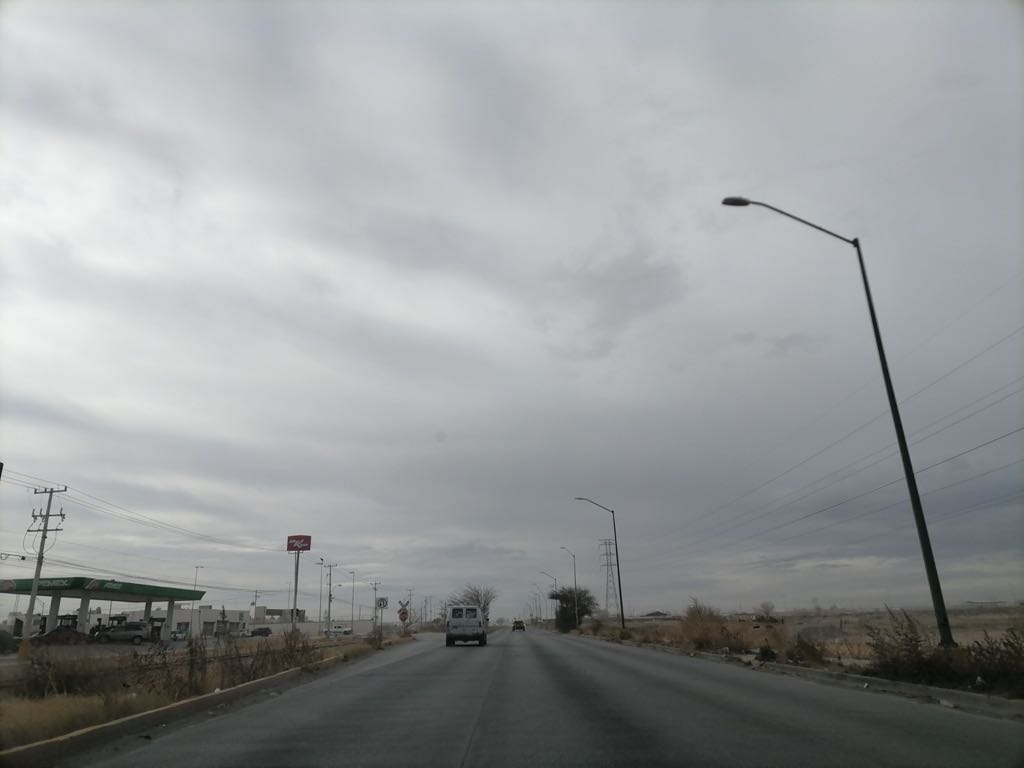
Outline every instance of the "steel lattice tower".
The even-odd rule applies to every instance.
[[[602,548],[602,566],[606,571],[605,609],[609,616],[620,614],[618,603],[618,594],[615,583],[615,570],[616,556],[613,539],[600,539],[599,543]],[[611,608],[614,603],[615,609]]]

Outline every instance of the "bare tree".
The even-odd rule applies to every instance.
[[[771,601],[763,601],[759,606],[761,613],[765,620],[771,620],[775,607],[774,603]]]
[[[467,584],[461,591],[450,594],[448,600],[448,604],[455,604],[478,605],[483,609],[485,615],[489,615],[489,610],[491,603],[495,600],[498,595],[497,590],[490,586],[485,586],[474,584]]]

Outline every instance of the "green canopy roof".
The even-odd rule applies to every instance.
[[[82,576],[68,577],[40,578],[37,595],[88,598],[101,601],[146,602],[198,600],[205,596],[205,591],[127,582]],[[27,595],[31,594],[33,579],[15,579],[13,580],[0,580],[0,593],[22,594]]]

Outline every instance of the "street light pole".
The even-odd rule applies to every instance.
[[[621,569],[619,557],[619,547],[617,537],[617,530],[614,510],[585,497],[576,497],[574,500],[585,501],[611,513],[613,528],[613,535],[615,547],[616,569],[619,598],[620,624],[622,629],[626,628],[624,616],[624,608],[621,579]]]
[[[576,576],[576,556],[565,546],[560,547],[572,556],[573,564],[574,588],[574,601],[575,623],[575,628],[579,628],[578,595],[578,588]]]
[[[190,614],[190,636],[195,636],[195,599],[193,595]],[[205,566],[200,565],[194,565],[195,572],[193,590],[194,593],[197,588],[198,570]]]
[[[955,646],[928,532],[922,504],[898,406],[888,366],[860,245],[858,237],[850,239],[768,204],[741,197],[726,197],[721,203],[726,206],[741,207],[753,205],[768,209],[813,228],[853,246],[856,251],[888,400],[896,434],[915,522],[942,646],[948,648]]]

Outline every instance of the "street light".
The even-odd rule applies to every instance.
[[[193,594],[190,613],[190,635],[195,637],[195,598]],[[200,565],[194,565],[195,572],[193,590],[195,593],[197,586],[198,574],[198,570],[205,566]]]
[[[626,628],[624,617],[624,607],[621,580],[621,570],[619,556],[619,547],[617,537],[617,530],[614,510],[604,506],[586,497],[575,497],[575,500],[588,502],[611,513],[613,528],[613,535],[615,547],[616,568],[619,597],[620,622],[622,629]]]
[[[759,206],[780,214],[840,240],[855,248],[860,269],[888,400],[896,434],[915,522],[942,646],[949,648],[955,645],[945,605],[913,467],[887,363],[859,240],[855,238],[850,239],[768,204],[732,195],[721,200],[723,205],[734,207]]]
[[[575,628],[579,627],[578,596],[578,589],[576,577],[576,556],[566,546],[562,546],[559,548],[564,550],[572,557],[573,563],[574,587],[574,601],[575,623]]]

